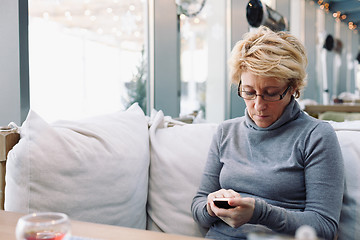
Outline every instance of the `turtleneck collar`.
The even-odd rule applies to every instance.
[[[252,128],[256,130],[264,131],[273,130],[278,128],[290,121],[296,119],[299,115],[301,111],[299,104],[297,102],[293,96],[292,96],[290,101],[289,103],[284,110],[284,111],[280,118],[271,125],[268,127],[264,128],[257,126],[253,120],[250,117],[246,107],[245,112],[246,125],[250,128]]]

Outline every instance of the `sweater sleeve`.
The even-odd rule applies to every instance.
[[[320,237],[327,239],[333,239],[336,234],[341,210],[344,187],[344,166],[341,151],[336,134],[330,125],[324,122],[317,125],[305,141],[304,144],[303,154],[306,194],[306,201],[304,211],[293,211],[271,205],[264,200],[260,199],[256,199],[255,210],[250,223],[257,224],[262,224],[275,231],[288,234],[294,234],[297,228],[303,225],[308,225],[312,226]]]

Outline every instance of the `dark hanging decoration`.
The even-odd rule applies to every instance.
[[[333,39],[332,35],[328,34],[330,35],[327,35],[327,36],[324,43],[323,47],[329,51],[333,51],[332,50],[334,47],[334,37]]]

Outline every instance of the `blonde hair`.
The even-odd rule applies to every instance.
[[[245,34],[243,40],[240,40],[233,48],[229,62],[231,82],[237,84],[239,83],[241,74],[246,71],[248,71],[256,75],[267,77],[272,77],[281,81],[286,81],[295,91],[295,96],[296,98],[300,97],[300,92],[306,84],[306,72],[307,60],[305,48],[296,37],[287,32],[274,32],[266,27],[262,26],[255,32],[250,32]]]

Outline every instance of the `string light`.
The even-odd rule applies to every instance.
[[[326,3],[322,0],[318,0],[317,2],[320,7],[320,9],[325,10],[327,12],[329,12],[330,5],[328,4],[330,3]]]
[[[325,3],[324,6],[325,6],[325,10],[328,11],[329,11],[329,3]]]
[[[345,20],[347,19],[347,15],[345,14],[341,14],[341,12],[339,11],[335,12],[332,15],[335,19],[336,22],[340,22]],[[320,9],[325,10],[327,12],[329,12],[330,8],[330,4],[325,2],[323,1],[325,0],[318,0],[317,3],[319,5]],[[350,30],[353,30],[357,29],[357,25],[350,21],[348,24],[348,26]]]
[[[185,14],[180,14],[180,19],[183,20],[187,17],[186,16]]]
[[[138,5],[131,3],[126,6],[125,9],[120,9],[116,4],[121,3],[121,0],[112,0],[112,6],[95,6],[96,2],[102,0],[81,0],[82,4],[80,8],[69,9],[69,8],[62,11],[61,21],[70,27],[67,29],[71,29],[75,26],[79,26],[80,31],[83,30],[82,34],[90,34],[94,33],[100,35],[109,37],[111,38],[104,38],[102,37],[100,41],[114,41],[117,38],[124,38],[128,39],[130,35],[138,40],[144,34],[140,30],[138,24],[144,20],[142,15],[138,11]],[[45,20],[49,20],[53,13],[48,11],[43,11],[40,16]],[[196,24],[200,23],[202,19],[196,18],[191,20]],[[113,22],[113,25],[118,25],[111,28],[111,23],[108,22],[109,20]],[[182,14],[181,18],[185,18],[186,16]],[[113,40],[112,39],[109,35],[113,36]],[[121,12],[125,10],[126,13]]]
[[[333,13],[333,17],[335,18],[339,18],[341,14],[341,12],[339,11],[335,12],[337,13]]]
[[[350,30],[355,30],[357,27],[357,25],[352,22],[349,22],[348,26]]]

